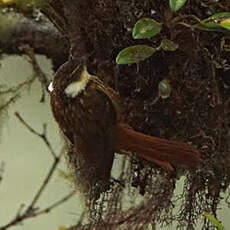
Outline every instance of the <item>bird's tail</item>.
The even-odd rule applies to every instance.
[[[138,132],[134,130],[126,124],[119,124],[117,132],[118,136],[116,147],[116,152],[122,153],[122,150],[128,152],[136,153],[140,157],[147,160],[155,163],[169,170],[173,170],[172,165],[185,167],[188,168],[193,168],[197,166],[201,160],[200,155],[196,148],[193,147],[182,142],[172,141],[161,138],[154,137]]]

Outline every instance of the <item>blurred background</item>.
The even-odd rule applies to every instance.
[[[28,131],[16,117],[14,113],[19,112],[22,118],[33,128],[38,132],[42,132],[43,122],[47,122],[47,136],[52,146],[57,154],[61,151],[63,144],[59,136],[59,132],[55,122],[52,116],[49,104],[49,96],[46,96],[46,103],[39,103],[42,95],[41,85],[36,78],[30,89],[24,91],[21,98],[9,107],[8,114],[5,119],[4,126],[0,141],[0,150],[1,156],[0,161],[4,166],[3,180],[0,185],[0,227],[13,219],[22,204],[29,204],[37,191],[43,182],[53,162],[53,158],[47,147],[41,139],[37,136]],[[81,205],[76,195],[68,201],[56,208],[48,214],[26,220],[23,224],[10,229],[25,230],[45,229],[50,230],[58,229],[59,226],[67,226],[75,224],[81,212]],[[0,70],[0,83],[8,86],[15,86],[32,76],[33,72],[30,64],[24,57],[5,57]],[[70,184],[59,175],[57,170],[37,204],[40,208],[44,208],[67,195],[71,190]],[[37,57],[38,62],[46,74],[51,78],[52,74],[50,62],[45,57]],[[57,169],[67,171],[64,156]]]
[[[0,226],[4,225],[14,218],[19,209],[22,204],[30,204],[33,197],[43,182],[53,162],[53,158],[47,147],[41,139],[37,136],[28,131],[16,117],[14,112],[19,112],[22,118],[38,132],[42,132],[43,123],[47,122],[47,136],[52,146],[57,154],[61,151],[63,144],[56,124],[52,116],[49,104],[49,96],[46,96],[45,104],[40,102],[42,95],[41,85],[36,78],[30,89],[24,91],[21,98],[15,103],[10,106],[8,110],[8,115],[5,116],[4,127],[0,139],[0,161],[1,167],[4,167],[3,179],[0,184]],[[49,230],[54,230],[61,226],[67,227],[75,224],[81,214],[83,207],[83,203],[80,199],[77,193],[73,198],[48,213],[35,218],[27,219],[22,225],[18,225],[9,229],[26,230],[38,230],[42,229]],[[0,85],[15,86],[32,76],[33,72],[30,63],[23,57],[12,57],[5,57],[1,63],[0,74]],[[67,171],[64,156],[58,167],[58,169],[42,195],[37,205],[41,208],[45,208],[66,195],[71,191],[71,185],[58,174],[58,170]],[[52,78],[51,63],[45,57],[37,56],[37,59],[42,69],[51,80]],[[227,206],[223,205],[219,216],[226,229],[230,229],[230,211]],[[181,192],[182,187],[179,183],[177,192]],[[172,225],[172,229],[176,229]]]

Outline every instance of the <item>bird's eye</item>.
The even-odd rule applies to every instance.
[[[54,88],[53,87],[53,82],[51,82],[48,87],[48,91],[51,92],[52,92]]]

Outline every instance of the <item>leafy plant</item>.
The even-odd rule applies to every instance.
[[[153,55],[153,54],[161,49],[165,51],[175,51],[178,47],[178,45],[167,39],[163,39],[160,45],[160,46],[155,48],[144,44],[142,45],[136,45],[124,48],[124,49],[120,51],[116,58],[116,63],[119,64],[130,64],[137,63],[146,59]],[[162,28],[162,24],[150,18],[143,18],[139,20],[138,20],[134,26],[133,30],[132,35],[134,39],[144,39],[151,38],[155,36],[161,32]]]
[[[143,18],[139,20],[138,20],[134,26],[132,35],[134,39],[143,39],[150,38],[156,35],[160,32],[162,28],[161,23],[159,23],[153,19],[149,18]]]
[[[178,49],[179,45],[170,40],[166,39],[163,39],[161,42],[161,43],[160,47],[165,51],[174,51]]]
[[[207,18],[192,26],[194,28],[202,30],[209,31],[225,32],[229,30],[230,30],[230,12],[220,12],[222,13],[217,13]]]
[[[156,47],[155,48],[144,44],[127,47],[120,51],[116,58],[116,64],[129,64],[138,63],[148,58],[153,55],[157,51],[162,49],[165,51],[170,51],[172,52],[178,49],[178,45],[172,41],[164,38],[161,42],[160,46]],[[184,23],[182,24],[194,29],[198,29],[207,31],[222,32],[228,32],[230,29],[230,12],[220,12],[222,13],[217,13],[205,19],[194,25],[189,25]],[[148,39],[153,37],[160,33],[162,29],[162,24],[151,18],[142,18],[136,22],[133,28],[132,35],[133,39]],[[185,4],[187,0],[169,0],[170,9],[176,12]]]
[[[182,6],[183,8],[183,6],[186,2],[188,0],[169,0],[169,5],[171,10],[175,12],[178,11]]]
[[[136,46],[131,46],[124,49],[117,55],[116,59],[116,63],[119,64],[130,64],[137,63],[144,60],[148,58],[155,53],[157,49],[154,48],[146,45],[134,45]]]

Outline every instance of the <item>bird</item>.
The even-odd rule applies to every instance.
[[[111,171],[115,154],[135,154],[139,157],[148,161],[152,162],[169,171],[173,171],[175,166],[179,166],[187,168],[196,168],[200,161],[200,152],[194,147],[182,142],[169,140],[162,138],[150,136],[135,130],[130,126],[122,122],[121,112],[122,110],[122,100],[118,93],[110,87],[105,84],[100,78],[88,72],[86,64],[82,63],[77,65],[72,72],[71,66],[67,63],[54,77],[52,84],[51,101],[51,106],[54,117],[62,131],[72,146],[69,155],[73,160],[77,166],[75,172],[78,173],[78,179],[83,186],[83,193],[89,193],[89,191],[96,191],[98,198],[101,193],[109,189],[109,183],[111,176]]]

